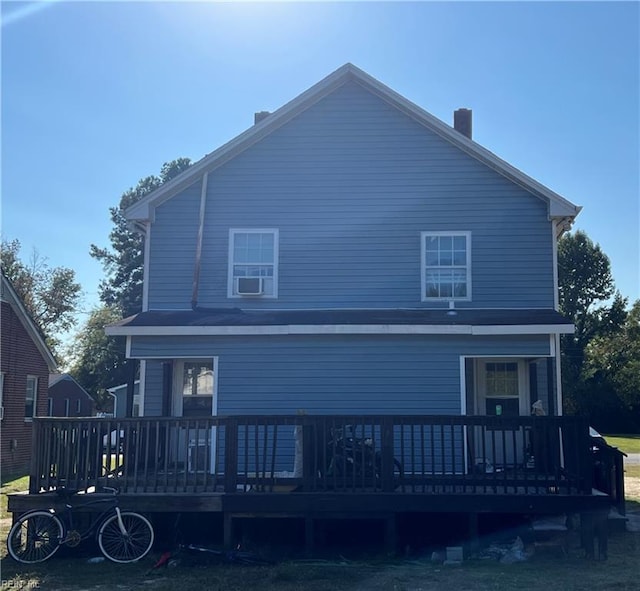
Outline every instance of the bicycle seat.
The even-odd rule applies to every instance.
[[[56,493],[59,498],[64,501],[68,501],[70,498],[78,492],[78,489],[69,489],[65,487],[60,487],[56,489]]]

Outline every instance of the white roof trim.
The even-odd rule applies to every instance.
[[[15,290],[9,279],[2,272],[2,300],[7,302],[13,308],[21,323],[41,354],[47,365],[50,373],[57,373],[57,362],[36,325],[27,311],[20,297]]]
[[[383,324],[361,325],[350,324],[344,325],[279,325],[257,326],[115,326],[105,327],[106,334],[110,336],[237,336],[291,335],[348,334],[386,334],[405,335],[412,334],[435,335],[508,335],[571,334],[575,331],[573,325],[505,325],[483,326],[461,325],[401,325]]]
[[[549,213],[552,218],[575,217],[582,209],[511,165],[477,143],[465,136],[354,65],[347,63],[261,121],[197,162],[188,169],[130,207],[125,212],[126,218],[134,220],[151,220],[154,208],[189,186],[199,181],[203,174],[220,166],[272,132],[349,80],[354,80],[403,112],[456,146],[538,197],[549,202]]]

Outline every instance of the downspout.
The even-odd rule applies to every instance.
[[[208,171],[203,174],[200,204],[199,222],[196,249],[194,271],[191,305],[193,310],[197,308],[198,300],[199,282],[201,265],[202,245],[203,241],[205,214],[208,177]]]

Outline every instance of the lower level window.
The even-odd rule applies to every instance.
[[[205,416],[211,416],[213,399],[214,384],[213,365],[212,361],[191,361],[183,363],[182,386],[182,416],[188,417]]]

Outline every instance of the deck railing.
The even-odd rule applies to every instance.
[[[151,418],[107,419],[35,418],[30,491],[34,493],[62,486],[86,490],[107,485],[117,485],[123,493],[192,493],[223,492],[231,494],[277,492],[349,493],[353,492],[435,494],[592,494],[594,462],[586,421],[576,417],[399,416],[268,415],[195,418]]]

